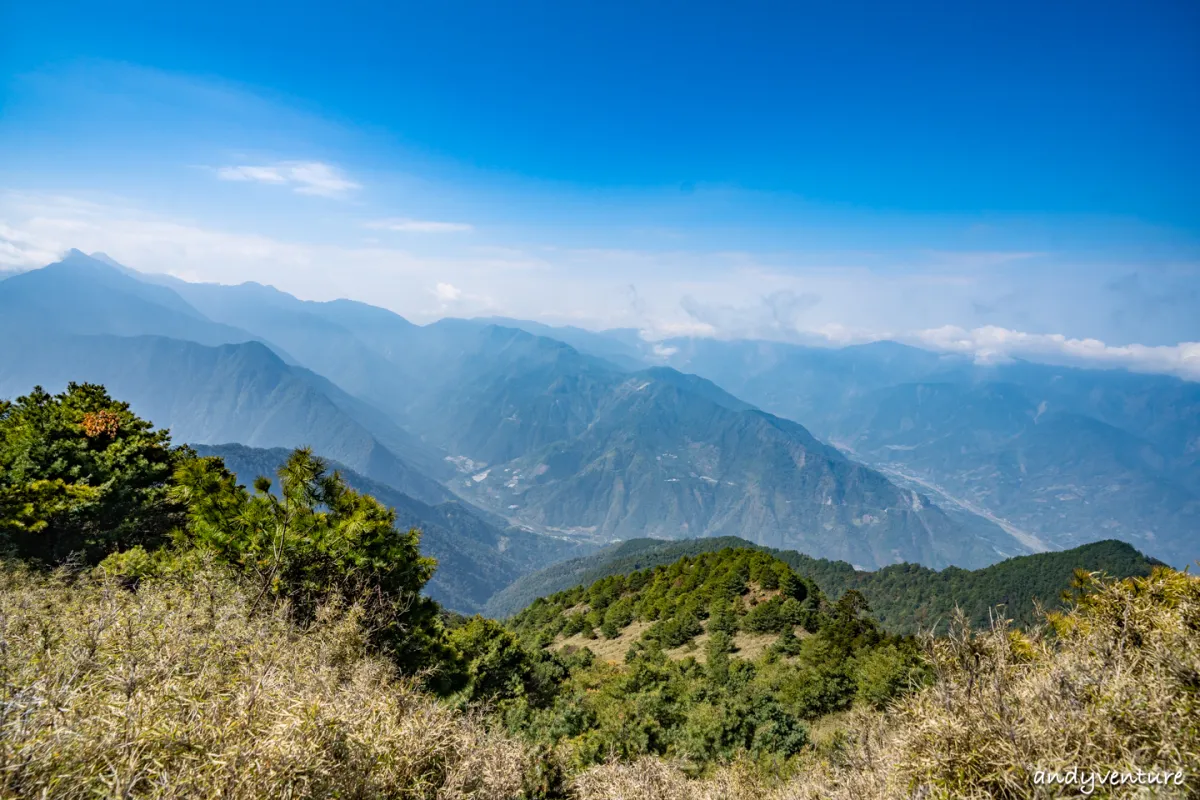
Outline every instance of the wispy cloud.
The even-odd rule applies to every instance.
[[[365,227],[373,229],[407,233],[444,233],[467,232],[473,230],[473,226],[466,223],[424,220],[408,218],[389,218],[391,219],[378,220],[365,223]]]
[[[29,268],[42,266],[55,260],[61,254],[62,248],[55,243],[13,228],[0,221],[0,268]]]
[[[290,187],[298,194],[337,198],[342,198],[362,187],[359,183],[349,180],[340,169],[332,165],[315,161],[289,161],[266,165],[239,165],[218,167],[215,172],[220,180],[264,183]]]

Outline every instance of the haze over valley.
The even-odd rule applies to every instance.
[[[756,340],[680,338],[649,342],[625,330],[592,332],[509,319],[453,319],[418,326],[382,308],[351,301],[306,302],[270,286],[202,284],[129,268],[104,255],[72,251],[62,260],[0,281],[0,395],[15,397],[37,384],[58,392],[70,381],[100,383],[181,440],[225,457],[247,484],[284,461],[285,449],[308,445],[421,529],[442,565],[429,591],[452,608],[473,612],[524,573],[623,539],[730,537],[871,570],[902,562],[976,569],[1008,558],[1115,538],[1179,567],[1200,557],[1194,533],[1200,520],[1200,385],[1174,377],[1016,361],[994,364],[889,342],[835,348]]]

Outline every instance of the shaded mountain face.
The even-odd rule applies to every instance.
[[[489,317],[472,320],[505,328],[521,330],[533,335],[557,340],[569,345],[581,353],[602,359],[626,371],[637,371],[647,366],[644,351],[645,344],[637,335],[637,331],[608,331],[599,333],[572,326],[552,326],[540,323],[503,317]],[[626,334],[632,334],[632,339]]]
[[[1074,370],[1044,365],[1017,362],[998,366],[985,373],[985,378],[1015,383],[1048,411],[1068,412],[1096,419],[1151,443],[1166,460],[1164,466],[1171,471],[1177,481],[1194,493],[1200,493],[1200,384],[1166,376],[1133,374],[1121,371]]]
[[[580,434],[592,420],[599,402],[623,373],[604,361],[584,356],[565,344],[510,329],[444,320],[422,329],[422,344],[411,368],[423,370],[428,375],[423,394],[406,410],[409,417],[426,438],[447,451],[480,462],[494,463],[511,459],[533,450]]]
[[[337,384],[342,390],[367,401],[384,411],[396,422],[402,422],[402,410],[418,390],[414,376],[405,374],[396,364],[363,340],[342,322],[349,320],[353,328],[356,318],[363,317],[367,324],[378,316],[366,311],[367,305],[347,313],[343,302],[325,303],[303,301],[271,287],[253,283],[230,286],[192,283],[159,277],[166,285],[210,319],[251,332],[256,336],[276,344],[296,363],[314,371]],[[403,322],[398,316],[382,313]]]
[[[450,610],[465,614],[478,613],[492,596],[522,575],[551,563],[581,555],[587,551],[587,545],[510,528],[499,528],[491,524],[475,510],[460,502],[423,503],[387,485],[366,477],[340,463],[332,462],[331,467],[338,470],[350,487],[372,496],[396,512],[398,529],[417,528],[422,531],[421,551],[437,559],[438,567],[426,590],[428,595]],[[200,455],[220,457],[243,485],[250,486],[257,475],[273,478],[291,451],[284,449],[263,449],[234,444],[220,445],[192,445]]]
[[[1148,441],[1092,417],[1076,413],[1046,410],[1048,403],[1033,404],[1021,389],[1011,384],[915,384],[884,390],[860,404],[861,412],[839,422],[837,440],[873,463],[892,466],[917,478],[933,482],[970,505],[991,509],[1011,524],[1059,549],[1104,537],[1117,537],[1181,566],[1197,556],[1195,532],[1200,530],[1200,500],[1181,483],[1169,457]]]
[[[835,349],[762,342],[728,342],[684,339],[661,343],[660,352],[671,352],[668,363],[712,379],[722,387],[772,413],[799,420],[823,440],[833,442],[903,486],[926,492],[947,511],[991,518],[1032,548],[1062,548],[1115,535],[1181,568],[1200,557],[1196,504],[1200,494],[1200,385],[1165,376],[1025,363],[978,365],[957,356],[943,356],[889,342]]]
[[[870,567],[907,560],[937,565],[990,563],[998,552],[916,492],[900,489],[877,472],[852,461],[812,437],[801,425],[749,408],[709,384],[697,392],[697,379],[665,369],[609,377],[577,405],[559,409],[562,417],[576,422],[570,435],[504,462],[489,462],[482,451],[466,451],[472,460],[472,471],[458,482],[458,492],[535,528],[566,531],[603,540],[650,535],[671,538],[736,535],[761,544],[794,548]],[[1009,542],[1008,552],[1025,552],[1018,543]],[[996,539],[1008,539],[1002,531],[994,531]]]
[[[162,337],[52,336],[27,334],[0,339],[0,396],[18,396],[38,384],[51,391],[61,391],[70,381],[103,383],[114,396],[125,399],[139,415],[171,430],[175,440],[202,443],[238,442],[261,447],[294,447],[305,445],[364,474],[427,502],[442,502],[452,496],[444,487],[394,454],[363,424],[324,391],[324,381],[287,365],[264,345],[254,342],[214,347]],[[332,392],[349,408],[353,402]]]

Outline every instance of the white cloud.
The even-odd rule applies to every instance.
[[[720,331],[712,324],[694,321],[663,321],[647,326],[639,331],[640,338],[648,342],[659,342],[665,339],[678,338],[711,338],[720,336]]]
[[[332,165],[314,161],[290,161],[267,165],[242,165],[218,167],[215,171],[220,180],[252,182],[289,186],[298,194],[340,198],[362,186],[345,177],[341,170]]]
[[[458,300],[462,294],[461,290],[449,283],[439,282],[435,288],[435,296],[443,302],[452,302]]]
[[[466,223],[422,220],[407,218],[393,218],[365,223],[365,227],[374,229],[408,233],[444,233],[465,232],[473,230],[473,226]]]
[[[284,184],[289,181],[283,174],[281,167],[229,166],[217,168],[217,178],[229,181],[251,181],[280,184]]]
[[[1015,358],[1109,368],[1124,368],[1133,371],[1170,374],[1190,380],[1200,380],[1200,342],[1184,342],[1174,345],[1151,346],[1139,344],[1113,346],[1094,338],[1073,338],[1058,334],[1041,334],[1012,330],[995,326],[985,326],[969,330],[954,326],[943,326],[897,337],[934,350],[971,355],[978,363],[997,363]]]

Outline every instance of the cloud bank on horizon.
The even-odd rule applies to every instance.
[[[306,299],[352,298],[383,306],[421,323],[445,316],[506,316],[592,328],[635,328],[665,352],[673,336],[753,338],[831,345],[890,339],[987,361],[1014,357],[1155,372],[1200,380],[1200,111],[1190,74],[1200,74],[1200,21],[1192,3],[1090,16],[1095,26],[1079,29],[1079,9],[1022,2],[946,9],[922,4],[865,18],[825,4],[729,14],[699,8],[685,18],[640,6],[637,27],[621,3],[587,11],[533,5],[500,13],[482,3],[466,14],[432,6],[341,15],[269,2],[236,10],[243,22],[219,46],[196,32],[233,10],[219,0],[199,10],[170,5],[128,17],[86,9],[67,15],[27,3],[8,14],[9,45],[1,62],[0,270],[42,267],[70,248],[105,252],[132,268],[198,281],[267,283]],[[287,38],[236,42],[242,31],[269,30],[284,10],[291,22]],[[793,33],[819,31],[796,48]]]

